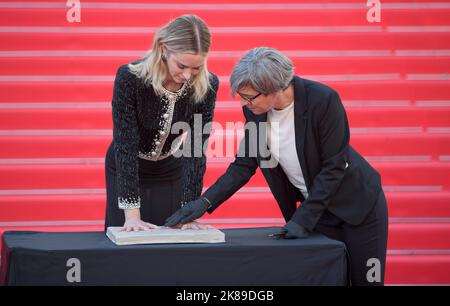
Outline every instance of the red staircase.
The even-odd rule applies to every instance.
[[[65,1],[48,0],[44,2],[26,0],[18,3],[0,1],[0,233],[6,230],[89,231],[102,229],[105,208],[104,155],[112,138],[111,101],[114,74],[120,65],[141,57],[151,45],[154,30],[172,18],[185,13],[194,13],[203,18],[211,28],[213,42],[208,64],[211,71],[220,76],[221,81],[214,121],[225,127],[226,121],[243,121],[238,102],[231,100],[228,77],[235,63],[246,50],[258,46],[271,46],[286,52],[293,60],[299,75],[326,83],[339,92],[348,112],[352,145],[368,159],[381,174],[388,201],[390,219],[386,284],[450,284],[450,1],[426,1],[382,0],[381,23],[367,23],[365,0],[280,1],[270,0],[221,1],[197,0],[188,4],[183,0],[121,2],[117,0],[82,1],[81,23],[67,23]],[[244,188],[204,221],[221,228],[283,225],[283,219],[259,171]],[[209,186],[225,169],[230,159],[212,155],[211,150],[204,186]],[[216,130],[210,143],[235,144],[242,134],[230,128],[227,133]]]

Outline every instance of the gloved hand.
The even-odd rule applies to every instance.
[[[271,235],[270,236],[276,239],[288,239],[305,238],[309,236],[309,232],[302,226],[293,221],[289,221],[286,225],[281,228],[279,232]]]
[[[169,217],[166,220],[164,226],[172,227],[180,223],[183,224],[187,223],[199,218],[206,212],[210,205],[210,204],[205,198],[201,197],[193,201],[187,203]]]

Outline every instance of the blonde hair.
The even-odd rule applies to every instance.
[[[163,55],[162,43],[166,46],[169,52],[182,53],[208,53],[210,46],[211,38],[209,30],[204,21],[197,16],[193,15],[182,15],[164,26],[155,34],[153,42],[153,47],[139,63],[128,65],[130,71],[138,77],[144,80],[145,84],[152,85],[154,90],[158,95],[162,95],[163,91],[163,83],[169,73]],[[200,68],[199,72],[191,81],[192,87],[194,91],[193,97],[195,102],[199,102],[204,97],[210,86],[209,79],[209,74],[206,63]]]

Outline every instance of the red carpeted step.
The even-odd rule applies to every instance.
[[[335,10],[325,10],[320,8],[305,10],[287,7],[277,10],[275,19],[273,7],[262,4],[258,5],[258,9],[253,9],[251,15],[247,9],[237,10],[225,5],[214,9],[214,3],[210,7],[191,4],[191,8],[187,9],[182,6],[161,8],[149,7],[144,6],[137,9],[131,8],[123,3],[121,8],[109,9],[83,7],[82,14],[82,22],[78,24],[69,24],[65,18],[68,8],[64,7],[57,8],[39,7],[3,8],[0,12],[0,26],[62,26],[93,27],[97,26],[108,27],[160,27],[176,16],[189,13],[198,15],[211,27],[260,26],[304,26],[357,25],[368,26],[366,15],[368,8],[362,5],[358,8],[340,9],[338,15]],[[393,10],[388,8],[383,8],[383,17],[380,25],[414,25],[418,23],[429,25],[437,25],[448,24],[449,9]]]
[[[380,55],[377,50],[367,51],[366,55],[357,55],[357,51],[350,50],[339,53],[339,51],[326,53],[320,58],[321,51],[309,53],[299,50],[286,51],[300,75],[341,74],[356,73],[354,74],[391,73],[401,74],[414,73],[441,74],[450,71],[450,57],[446,56],[439,57],[397,56],[389,53]],[[119,66],[143,57],[146,52],[130,51],[135,55],[125,56],[109,56],[105,50],[105,57],[95,56],[93,51],[82,51],[85,55],[78,56],[75,51],[66,51],[67,56],[58,55],[59,52],[64,55],[63,51],[45,51],[39,57],[34,51],[11,51],[7,57],[0,57],[0,75],[110,75],[114,76]],[[219,53],[211,52],[208,58],[208,69],[218,75],[229,75],[240,58],[246,52],[242,50],[238,52],[231,52],[223,51]]]
[[[6,130],[23,129],[103,129],[112,130],[112,112],[111,108],[86,108],[64,109],[35,109],[37,108],[21,109],[0,109],[0,129]]]
[[[392,127],[399,126],[421,126],[423,127],[450,126],[450,107],[434,108],[428,108],[424,107],[418,108],[394,108],[396,107],[386,108],[379,107],[375,108],[348,108],[347,113],[350,127],[377,127],[388,126]]]
[[[326,6],[331,5],[331,6],[350,3],[358,5],[362,5],[365,7],[359,0],[304,0],[300,2],[308,5],[313,4],[320,4],[321,6],[325,5]],[[259,4],[263,3],[272,4],[278,4],[281,2],[274,0],[269,0],[265,1],[261,0],[217,0],[213,3],[222,4]],[[417,3],[415,2],[426,4],[431,3],[435,3],[435,0],[396,0],[391,2],[403,4],[408,6],[406,7],[410,7],[411,3]],[[159,0],[161,1],[156,1],[156,3],[185,4],[185,0]],[[123,3],[123,0],[96,0],[95,3]],[[211,5],[211,0],[196,0],[192,3],[198,4],[202,4]],[[298,3],[298,0],[283,0],[281,4],[292,3]],[[133,0],[133,3],[148,3],[148,0]],[[27,3],[40,2],[40,0],[24,0],[23,3]],[[60,0],[50,0],[46,3],[55,3],[59,4]],[[411,5],[412,8],[416,7],[415,5]]]
[[[112,117],[110,108],[91,108],[57,109],[47,108],[43,109],[29,108],[0,109],[0,130],[55,129],[112,129]],[[431,127],[450,126],[450,107],[432,107],[428,108],[424,107],[417,108],[413,107],[384,107],[360,108],[348,107],[347,112],[349,123],[352,128],[364,127],[399,127],[412,126]],[[241,122],[245,122],[239,102],[226,107],[222,107],[220,102],[218,102],[214,113],[214,122],[225,128],[227,123]]]
[[[442,191],[434,192],[385,192],[388,204],[390,217],[419,218],[450,218],[450,191]]]
[[[57,102],[61,101],[72,102],[86,101],[93,102],[102,102],[111,100],[113,91],[113,82],[114,76],[81,77],[81,78],[66,77],[74,81],[61,80],[62,76],[50,77],[46,82],[27,80],[29,81],[4,81],[0,82],[0,103],[5,102],[11,103],[20,102]],[[371,99],[376,100],[450,100],[450,82],[442,79],[424,81],[414,80],[407,81],[398,79],[394,76],[394,80],[366,80],[332,81],[321,81],[334,89],[340,94],[342,100],[365,100],[370,95]],[[227,80],[221,82],[217,96],[218,100],[227,101],[231,99],[229,84]],[[390,79],[390,75],[384,76],[382,75],[378,77]]]
[[[0,222],[23,221],[59,221],[82,220],[101,220],[105,218],[106,196],[105,190],[100,194],[44,194],[22,195],[4,195],[0,196]]]
[[[25,164],[2,164],[0,167],[1,178],[0,176],[0,186],[5,190],[26,189],[93,188],[104,188],[105,184],[104,180],[104,165],[102,164]],[[429,186],[435,188],[450,188],[450,182],[448,179],[448,174],[450,170],[450,163],[444,162],[421,162],[417,163],[409,162],[400,163],[378,162],[371,163],[381,174],[384,186]],[[204,182],[205,186],[208,186],[215,182],[225,171],[229,164],[227,163],[218,163],[210,162],[207,166],[207,171],[205,175]],[[259,168],[246,186],[251,187],[267,187],[267,184]]]
[[[372,155],[375,156],[393,156],[398,155],[403,156],[426,155],[430,155],[437,160],[442,155],[449,155],[450,151],[450,146],[448,146],[450,139],[450,135],[444,133],[440,134],[421,133],[417,134],[383,134],[381,133],[377,135],[351,134],[351,145],[362,154],[366,156]]]
[[[234,4],[238,3],[243,4],[277,3],[275,0],[271,0],[264,2],[261,0],[246,0],[242,1],[234,0],[227,1],[223,0],[218,0],[213,3],[224,4]],[[112,4],[119,5],[125,2],[121,0],[114,0],[110,1],[104,0],[97,0],[93,3],[100,5],[107,3],[108,4]],[[186,3],[182,0],[160,0],[158,1],[154,1],[151,3],[164,4],[175,4]],[[343,3],[352,3],[357,2],[354,0],[347,1],[341,0],[318,0],[317,3]],[[211,0],[196,0],[192,2],[195,4],[202,4],[211,5]],[[50,0],[45,2],[49,5],[57,6],[59,4],[57,0]],[[42,2],[38,0],[25,0],[20,2],[24,4],[24,5],[28,5],[28,3]],[[144,4],[148,3],[148,0],[133,0],[132,4],[133,3],[138,4],[144,3]],[[298,3],[298,0],[287,0],[282,3]],[[309,3],[314,2],[310,0],[307,0],[303,3]],[[430,0],[424,0],[423,3],[430,2]],[[405,2],[405,0],[395,1],[398,2]]]
[[[92,158],[105,157],[107,149],[112,141],[112,130],[110,135],[81,135],[73,136],[69,135],[53,136],[0,136],[0,158]]]
[[[387,186],[417,185],[422,186],[426,186],[431,185],[440,186],[444,189],[448,189],[450,186],[450,181],[448,175],[450,168],[450,163],[442,162],[432,162],[428,163],[426,162],[422,163],[418,162],[392,163],[381,163],[371,163],[375,169],[379,171],[381,175],[383,184]]]
[[[49,135],[45,136],[45,131],[43,136],[38,133],[37,135],[0,135],[0,158],[14,159],[15,158],[104,158],[106,151],[112,140],[112,132],[107,135],[55,135]],[[366,156],[428,156],[438,161],[440,156],[450,155],[450,147],[447,145],[450,141],[450,134],[442,133],[430,134],[432,133],[418,133],[404,134],[400,133],[386,134],[379,133],[375,134],[360,134],[354,133],[351,137],[351,144],[362,154]]]
[[[450,284],[450,255],[448,254],[443,255],[435,254],[430,255],[426,254],[396,255],[392,254],[387,256],[387,260],[385,280],[385,284]]]
[[[219,102],[232,100],[229,93],[228,75],[243,51],[262,44],[285,50],[293,60],[299,75],[326,83],[336,89],[344,101],[366,101],[368,96],[375,101],[406,101],[405,107],[347,107],[352,133],[351,144],[366,157],[381,174],[388,201],[390,217],[386,284],[450,284],[450,227],[449,164],[450,150],[448,129],[450,125],[447,103],[450,99],[447,74],[450,68],[449,9],[445,4],[427,0],[414,3],[404,0],[384,3],[382,23],[370,25],[365,21],[367,6],[359,0],[307,0],[298,4],[298,0],[274,1],[247,0],[243,9],[242,2],[221,0],[213,3],[209,0],[195,0],[188,12],[199,14],[211,26],[213,37],[212,52],[209,58],[209,68],[221,77],[215,121],[221,123],[243,120],[238,104]],[[6,229],[65,231],[102,230],[105,205],[103,157],[112,139],[110,109],[101,105],[98,109],[47,107],[52,102],[111,102],[113,79],[118,66],[140,57],[150,48],[155,30],[144,27],[157,27],[183,12],[182,0],[163,1],[157,10],[146,2],[140,9],[130,8],[133,4],[125,3],[114,9],[84,7],[81,24],[68,24],[65,18],[66,8],[56,0],[50,0],[46,7],[32,8],[25,3],[11,3],[0,11],[0,103],[13,103],[0,109],[0,187],[0,233]],[[284,221],[259,170],[243,192],[237,194],[204,221],[223,228],[283,225]],[[212,184],[225,170],[228,163],[209,158],[205,186]],[[41,102],[47,105],[45,109],[14,107],[14,103]],[[295,3],[296,7],[287,9],[289,1]],[[217,132],[212,138],[224,141]],[[118,0],[97,0],[96,4]],[[231,9],[230,5],[240,5],[239,9]],[[270,18],[276,9],[277,18]],[[337,40],[339,44],[328,43]]]
[[[412,223],[408,222],[404,223],[391,221],[389,226],[388,249],[441,249],[450,249],[450,222],[444,222],[428,223],[426,218],[424,222],[416,222]]]
[[[228,33],[212,33],[214,38],[211,47],[211,51],[223,51],[230,50],[241,51],[264,45],[283,50],[401,50],[417,50],[419,45],[421,50],[450,49],[450,33],[444,32],[394,32],[390,33],[384,32],[369,32],[355,33],[343,32],[337,33],[333,32],[325,33],[320,32],[308,33],[274,33],[270,36],[266,33],[237,33],[233,31]],[[153,38],[153,33],[104,33],[50,32],[35,32],[30,33],[24,32],[5,31],[0,33],[0,50],[6,51],[29,50],[134,50],[144,51],[151,49]],[[339,40],[339,44],[330,44],[330,41]]]

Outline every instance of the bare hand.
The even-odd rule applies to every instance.
[[[143,221],[139,219],[133,219],[135,218],[131,219],[127,219],[121,231],[127,231],[125,232],[136,231],[145,231],[153,229],[157,229],[160,227],[159,226],[149,223]]]

